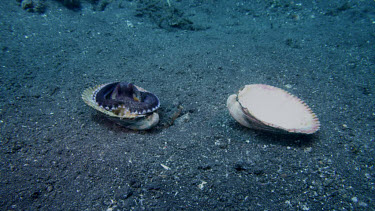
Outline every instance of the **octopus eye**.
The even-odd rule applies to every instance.
[[[134,92],[133,95],[133,100],[137,102],[140,102],[141,101],[139,97],[140,96],[137,96]]]

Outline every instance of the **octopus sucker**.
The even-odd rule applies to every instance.
[[[156,111],[160,106],[159,99],[153,94],[140,87],[128,82],[114,82],[116,83],[111,83],[100,85],[86,89],[82,94],[82,98],[85,103],[96,110],[104,114],[109,118],[119,124],[130,129],[143,130],[148,129],[156,125],[159,121],[159,117]]]

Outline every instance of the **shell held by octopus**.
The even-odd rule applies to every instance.
[[[85,103],[96,110],[103,114],[111,120],[127,128],[137,130],[145,130],[154,127],[159,121],[159,115],[155,112],[160,106],[159,99],[153,94],[140,87],[128,82],[113,82],[115,83],[110,83],[88,88],[82,93],[82,98]]]
[[[227,101],[227,106],[232,117],[242,125],[249,128],[278,133],[307,134],[312,134],[318,131],[320,127],[320,123],[317,117],[307,105],[301,100],[295,96],[279,88],[263,84],[250,84],[252,85],[247,85],[236,94],[230,95]]]

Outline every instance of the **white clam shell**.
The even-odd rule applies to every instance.
[[[311,134],[317,132],[320,127],[320,123],[317,117],[303,101],[289,93],[279,88],[263,84],[253,84],[251,85],[247,85],[236,94],[230,95],[227,101],[227,106],[232,117],[242,125],[249,128],[281,133]]]

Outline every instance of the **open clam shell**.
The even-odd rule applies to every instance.
[[[139,130],[145,130],[154,127],[159,121],[159,115],[155,112],[160,106],[159,99],[153,94],[142,88],[126,82],[114,82],[116,83],[111,83],[100,85],[86,89],[82,94],[82,98],[85,103],[118,124],[130,129]]]
[[[227,101],[227,106],[232,117],[242,125],[249,128],[280,133],[312,134],[318,131],[320,127],[320,123],[317,117],[307,105],[303,101],[291,94],[279,88],[263,84],[253,84],[251,85],[247,85],[236,94],[230,95]]]

